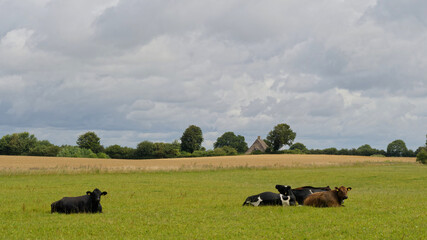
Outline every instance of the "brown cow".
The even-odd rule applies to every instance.
[[[319,207],[337,207],[342,206],[343,201],[348,198],[347,193],[347,192],[353,188],[349,187],[346,187],[342,186],[338,188],[336,186],[334,190],[333,190],[322,192],[320,192],[314,193],[308,196],[304,201],[304,205],[308,206]]]

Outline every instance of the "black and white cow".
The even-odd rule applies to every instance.
[[[77,197],[65,197],[60,200],[55,202],[51,204],[51,213],[57,212],[60,213],[67,213],[65,214],[74,213],[102,213],[102,207],[100,203],[100,199],[102,195],[106,195],[108,192],[102,192],[96,188],[93,192],[87,191],[85,195]]]
[[[329,191],[331,190],[329,186],[325,187],[321,187],[303,186],[305,187],[301,187],[293,189],[292,190],[293,194],[294,194],[299,205],[303,205],[304,200],[310,195],[314,193],[319,192]]]
[[[247,198],[243,204],[243,206],[247,205],[258,206],[275,205],[288,206],[295,206],[296,204],[295,196],[293,194],[290,186],[278,185],[276,185],[276,189],[278,189],[280,193],[266,192],[265,192],[255,195],[247,197]]]

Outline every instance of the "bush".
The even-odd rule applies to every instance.
[[[97,158],[98,156],[89,149],[80,148],[76,146],[64,146],[59,152],[57,156],[60,157],[65,157],[84,158]]]
[[[422,149],[417,155],[417,157],[416,161],[422,163],[422,164],[426,164],[427,162],[427,151],[426,149]]]
[[[256,155],[263,154],[265,153],[259,150],[254,150],[251,154]]]
[[[193,157],[204,157],[208,155],[206,151],[198,150],[194,151],[191,155]]]
[[[203,150],[194,151],[192,155],[192,157],[202,157],[219,156],[224,156],[229,155],[228,152],[237,154],[237,152],[234,148],[228,147],[223,147],[221,148],[216,148],[212,150],[202,151]]]
[[[225,146],[221,148],[225,151],[226,155],[237,155],[238,153],[237,149],[234,148],[229,146]]]
[[[97,158],[109,159],[110,158],[107,154],[103,152],[100,152],[96,154],[97,156]]]
[[[213,151],[213,156],[223,156],[227,155],[227,152],[222,148],[215,148]]]
[[[188,152],[184,151],[183,151],[179,152],[179,153],[178,157],[185,158],[193,157],[192,156],[192,154]]]
[[[387,157],[385,155],[381,154],[375,154],[371,155],[371,157]]]
[[[284,150],[280,151],[280,153],[285,154],[305,154],[305,152],[303,150],[299,149],[294,149],[292,150]]]

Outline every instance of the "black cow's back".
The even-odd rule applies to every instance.
[[[51,211],[52,212],[67,213],[67,214],[72,213],[85,213],[94,212],[93,210],[92,203],[90,200],[90,196],[86,195],[82,195],[84,196],[74,197],[65,197],[58,201],[52,204],[54,206]],[[98,209],[98,204],[97,207]]]
[[[304,186],[306,187],[295,188],[297,189],[292,189],[292,191],[295,196],[296,200],[297,201],[299,205],[303,205],[304,200],[310,195],[317,192],[321,192],[328,191],[330,190],[329,186],[327,187],[318,187]]]

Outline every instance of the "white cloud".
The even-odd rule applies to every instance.
[[[9,32],[1,39],[0,43],[2,48],[7,49],[19,51],[26,50],[27,48],[29,38],[33,35],[34,31],[33,30],[23,29],[16,29],[14,30]]]

